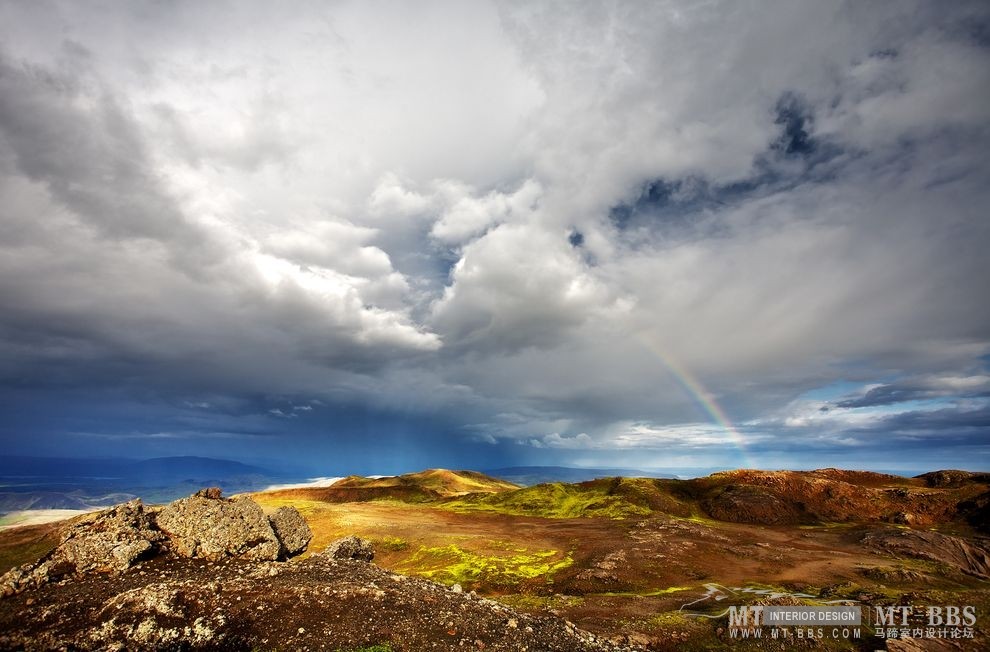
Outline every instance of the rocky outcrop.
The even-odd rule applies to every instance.
[[[293,507],[282,507],[269,519],[258,504],[247,498],[228,500],[221,497],[219,489],[205,489],[188,498],[178,500],[163,508],[148,508],[138,499],[118,505],[78,521],[66,530],[54,550],[34,563],[15,568],[0,577],[0,594],[9,595],[59,579],[67,575],[95,572],[124,572],[142,560],[157,556],[167,551],[178,556],[213,560],[234,557],[263,561],[283,559],[303,552],[313,536],[304,519]]]
[[[960,487],[973,482],[990,482],[990,474],[986,473],[977,473],[959,470],[939,470],[916,476],[916,478],[923,480],[927,486],[938,488],[953,488]]]
[[[222,499],[222,492],[221,488],[217,487],[208,487],[210,488],[205,488],[198,491],[194,494],[194,497],[199,497],[211,499]]]
[[[353,536],[349,536],[336,540],[328,545],[320,555],[333,559],[350,560],[356,560],[368,562],[373,561],[375,552],[373,545],[369,541]]]
[[[294,507],[281,507],[269,517],[270,524],[282,548],[281,554],[286,557],[295,555],[304,551],[312,538],[312,531],[300,513]]]
[[[30,586],[37,586],[69,574],[96,571],[124,571],[139,560],[158,554],[166,537],[155,528],[153,517],[138,498],[95,514],[72,526],[62,535],[59,545],[50,553],[35,563],[12,569],[0,579],[0,588],[6,596]]]
[[[85,572],[93,570],[126,570],[140,558],[150,556],[157,551],[164,537],[154,527],[153,512],[147,511],[139,498],[98,513],[91,521],[76,524],[65,533],[58,548],[54,551],[52,559],[63,560],[71,564],[76,572]]]
[[[216,560],[226,557],[239,556],[254,560],[277,560],[280,556],[282,546],[271,524],[260,506],[248,498],[227,499],[196,494],[188,498],[177,500],[162,509],[156,519],[157,525],[168,537],[171,550],[180,556]]]
[[[964,573],[985,579],[990,579],[990,551],[973,541],[932,531],[904,529],[883,529],[869,532],[862,537],[861,542],[867,546],[898,557],[906,556],[935,562],[953,567]]]
[[[255,650],[350,650],[388,644],[395,650],[518,652],[523,649],[550,652],[616,652],[630,649],[583,631],[555,615],[527,615],[508,606],[426,580],[397,575],[371,564],[316,555],[296,563],[259,562],[233,558],[204,563],[168,555],[162,555],[109,581],[93,573],[0,600],[0,650]]]

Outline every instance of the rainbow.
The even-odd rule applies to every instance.
[[[697,378],[671,356],[645,338],[639,338],[642,343],[654,354],[669,374],[687,395],[714,423],[722,428],[731,444],[737,449],[744,468],[758,468],[748,451],[744,440],[737,428],[733,425],[728,416],[712,395]]]

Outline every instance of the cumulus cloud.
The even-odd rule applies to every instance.
[[[208,403],[224,422],[201,424],[205,432],[228,432],[238,420],[285,429],[286,437],[324,442],[356,437],[354,429],[308,421],[341,406],[374,415],[442,415],[449,438],[489,447],[504,445],[593,464],[616,451],[665,451],[685,463],[716,453],[730,435],[769,462],[794,453],[794,443],[846,451],[873,433],[940,433],[969,418],[971,433],[983,433],[990,308],[982,298],[990,230],[982,209],[990,202],[990,56],[981,28],[990,18],[983,3],[795,3],[761,9],[732,3],[459,3],[323,5],[144,3],[94,9],[68,2],[0,6],[0,373],[5,389],[98,386],[138,405],[162,394],[184,423]],[[801,397],[840,381],[860,389],[814,400]],[[970,450],[977,436],[940,443]],[[735,422],[735,435],[712,417]]]
[[[474,196],[471,190],[455,182],[443,182],[439,184],[438,191],[443,198],[444,208],[440,216],[431,229],[431,236],[448,245],[459,245],[481,234],[490,227],[507,222],[528,223],[533,219],[541,192],[540,184],[528,179],[519,189],[511,193],[493,191],[482,197]]]

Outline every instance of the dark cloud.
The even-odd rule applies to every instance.
[[[177,203],[161,185],[160,176],[151,165],[139,130],[111,92],[84,67],[46,68],[13,60],[0,54],[0,132],[19,171],[33,181],[41,183],[63,207],[106,236],[113,238],[148,238],[168,244],[168,250],[187,264],[209,262],[218,252],[210,250],[213,243],[209,233],[187,220]],[[70,56],[80,57],[79,45],[68,48]]]
[[[526,2],[407,6],[298,4],[291,9],[249,1],[223,8],[195,3],[84,6],[69,2],[0,4],[0,373],[4,448],[84,451],[118,445],[145,452],[219,453],[236,448],[305,458],[309,449],[357,464],[365,450],[399,468],[480,459],[634,465],[749,464],[731,440],[737,431],[756,460],[771,466],[801,465],[809,457],[851,461],[889,440],[965,462],[987,434],[985,360],[990,349],[989,258],[990,54],[982,37],[989,19],[986,3],[842,4],[795,2],[762,11],[726,4],[575,5],[563,14]],[[839,384],[844,395],[807,399]]]
[[[794,156],[807,157],[812,155],[818,147],[818,143],[812,136],[810,132],[813,128],[813,117],[805,103],[798,96],[786,94],[778,102],[776,108],[775,124],[780,125],[782,132],[779,138],[772,145],[773,149],[779,151],[785,156]]]
[[[855,408],[891,405],[904,402],[926,400],[949,397],[962,398],[983,398],[990,397],[990,377],[985,376],[963,377],[937,377],[928,377],[903,379],[897,382],[871,387],[862,395],[837,401],[835,405],[841,408]]]
[[[986,448],[988,444],[986,436],[987,430],[990,426],[990,408],[985,405],[977,408],[968,408],[958,407],[927,411],[913,411],[884,418],[873,430],[882,433],[888,438],[900,442],[913,441],[913,447],[920,448],[941,447],[957,445],[976,445]]]

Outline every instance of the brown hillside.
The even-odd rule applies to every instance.
[[[859,471],[824,469],[809,472],[781,471],[731,471],[689,481],[704,510],[714,518],[725,521],[770,524],[828,522],[862,522],[881,521],[925,527],[957,520],[961,515],[961,506],[987,492],[988,487],[983,476],[974,476],[949,488],[932,488],[923,480]]]
[[[475,471],[460,470],[454,471],[443,469],[429,469],[420,472],[380,478],[366,478],[358,476],[351,476],[334,484],[334,488],[370,488],[393,487],[415,487],[433,491],[445,496],[462,495],[468,493],[495,493],[519,488],[519,486]]]

